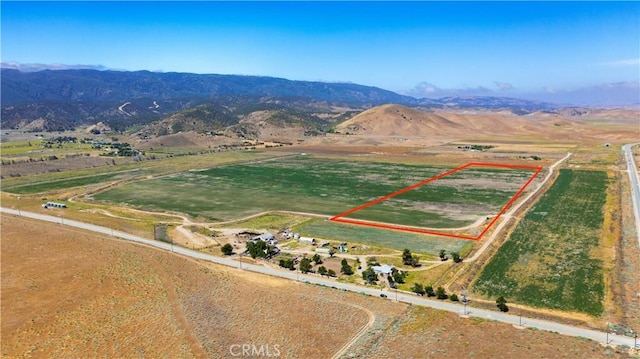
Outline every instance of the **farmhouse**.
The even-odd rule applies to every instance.
[[[276,240],[274,235],[268,232],[255,236],[250,239],[255,242],[256,241],[263,241],[273,246],[273,245],[277,244],[277,240]]]
[[[384,275],[388,275],[392,273],[394,268],[392,265],[388,265],[384,264],[386,265],[374,266],[371,267],[377,275],[384,274]]]

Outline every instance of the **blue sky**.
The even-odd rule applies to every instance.
[[[415,95],[458,93],[498,93],[553,92],[617,82],[631,82],[640,80],[640,2],[272,2],[13,2],[1,1],[2,62],[81,65],[101,65],[112,69],[260,75],[300,80],[352,82]]]

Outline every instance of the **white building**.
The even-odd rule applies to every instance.
[[[314,245],[316,244],[315,238],[312,238],[300,236],[298,240],[302,243],[308,243]]]
[[[378,275],[382,274],[387,275],[392,273],[394,268],[392,265],[388,265],[384,264],[386,265],[374,266],[371,267],[377,275]]]
[[[250,240],[254,241],[258,241],[258,240],[266,242],[270,244],[270,245],[274,245],[277,244],[277,240],[276,240],[274,235],[268,232],[267,232],[254,237]]]

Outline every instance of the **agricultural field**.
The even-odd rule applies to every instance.
[[[600,171],[561,169],[556,181],[519,223],[509,240],[502,246],[483,270],[473,287],[474,292],[492,298],[502,295],[509,300],[532,306],[585,313],[594,316],[603,314],[604,285],[603,262],[597,251],[603,229],[603,212],[609,180],[606,172]]]
[[[214,221],[227,221],[273,210],[304,212],[330,216],[338,214],[444,172],[447,168],[366,162],[331,160],[309,156],[296,156],[180,173],[160,178],[125,184],[94,195],[93,199],[161,211],[174,211]],[[416,226],[439,228],[453,228],[471,225],[484,216],[495,215],[531,176],[532,171],[503,171],[492,169],[473,169],[442,178],[438,184],[422,186],[376,208],[371,207],[353,214],[354,218]]]
[[[471,247],[473,242],[468,240],[426,235],[378,228],[337,223],[324,220],[311,220],[294,227],[295,231],[300,232],[301,235],[309,237],[317,237],[326,239],[369,244],[376,246],[391,248],[401,251],[407,248],[413,252],[427,254],[436,258],[442,248],[448,252],[463,252]]]
[[[147,160],[139,162],[133,162],[130,158],[112,157],[90,157],[68,158],[52,161],[34,162],[3,166],[3,176],[10,176],[10,172],[14,170],[21,172],[14,178],[3,178],[2,190],[10,193],[23,194],[32,194],[63,190],[79,186],[95,185],[133,176],[142,178],[186,171],[196,168],[210,168],[214,166],[232,163],[253,161],[282,156],[287,154],[258,151],[229,151],[224,152],[162,158],[154,160]],[[20,170],[13,167],[26,167]]]

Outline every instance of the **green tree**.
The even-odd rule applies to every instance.
[[[422,265],[419,262],[419,257],[417,256],[412,256],[410,261],[410,265],[413,267],[418,267]]]
[[[509,310],[508,306],[505,304],[507,303],[506,299],[502,296],[501,296],[496,299],[496,304],[500,311],[504,312],[508,312]]]
[[[400,284],[405,283],[405,276],[404,272],[396,271],[395,270],[392,274],[393,278],[393,281]]]
[[[436,298],[439,299],[447,299],[448,297],[444,288],[440,286],[436,290]]]
[[[411,289],[413,292],[419,295],[424,295],[425,291],[423,285],[419,283],[415,283],[413,287]]]
[[[279,264],[281,267],[286,268],[290,270],[294,270],[295,268],[294,264],[293,259],[289,258],[285,259],[280,259]]]
[[[397,283],[394,280],[392,275],[390,273],[387,277],[387,278],[389,285],[390,288],[395,288],[397,287]]]
[[[455,302],[459,301],[459,299],[457,295],[458,294],[452,293],[454,294],[451,294],[449,298],[450,300]]]
[[[311,262],[308,258],[304,257],[300,262],[299,268],[302,273],[306,273],[310,272],[312,268]]]
[[[321,264],[323,262],[319,254],[318,255],[317,253],[313,255],[312,260],[317,264]]]
[[[402,256],[403,264],[407,265],[411,265],[412,263],[412,255],[410,250],[408,249],[404,249]]]
[[[441,260],[441,261],[445,261],[449,258],[446,255],[446,250],[442,249],[443,250],[440,250],[439,256]]]
[[[455,263],[458,263],[462,262],[462,258],[460,256],[458,252],[452,252],[451,254],[452,258]]]
[[[425,289],[425,291],[428,297],[432,297],[436,295],[436,294],[432,286],[426,286]]]
[[[322,277],[323,276],[327,274],[327,268],[324,266],[320,266],[317,271],[318,271],[318,275],[319,273]]]
[[[337,276],[336,272],[332,269],[328,269],[327,275],[330,277],[335,277]]]
[[[255,242],[250,241],[246,243],[246,248],[250,256],[254,259],[258,256],[258,250]]]
[[[374,270],[370,267],[368,268],[362,272],[362,276],[365,281],[369,284],[373,284],[377,282],[378,278],[378,277]]]
[[[342,259],[341,266],[342,264],[341,271],[342,273],[346,275],[351,275],[353,274],[353,270],[351,266],[348,263],[346,259]]]
[[[227,243],[221,247],[221,250],[224,255],[229,255],[233,254],[233,247],[231,244]]]
[[[336,253],[334,249],[332,248],[328,250],[330,251],[329,252],[330,258],[334,258],[333,257],[335,254]]]

